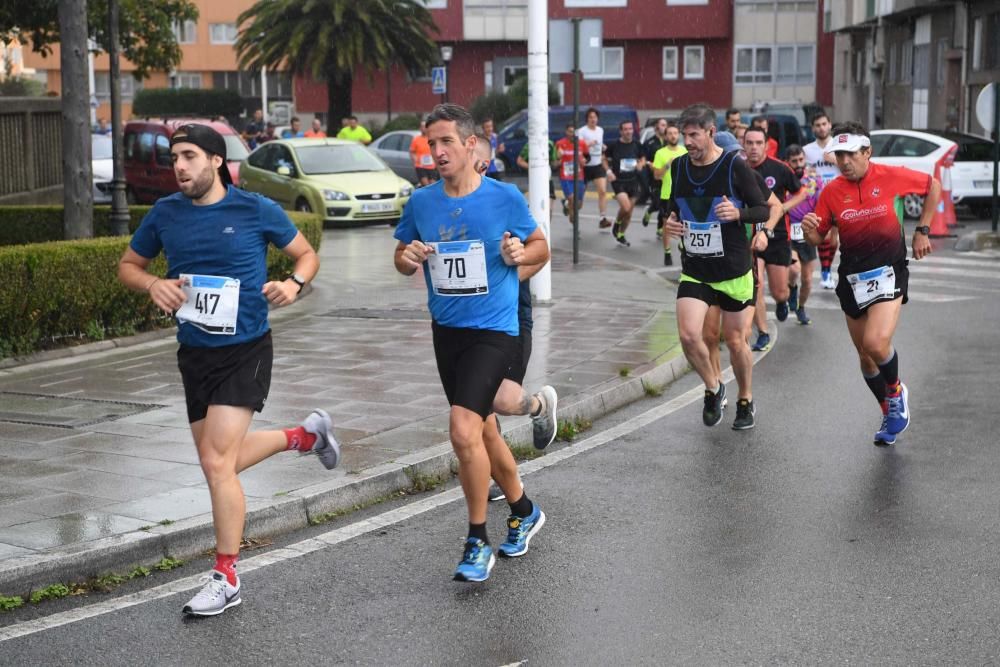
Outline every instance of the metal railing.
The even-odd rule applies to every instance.
[[[61,103],[59,99],[41,98],[0,98],[0,183],[0,197],[58,186],[62,184],[62,136]]]

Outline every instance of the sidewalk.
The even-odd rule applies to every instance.
[[[209,497],[188,429],[172,334],[135,345],[0,370],[0,594],[22,593],[30,587],[72,580],[170,556],[185,558],[213,546]],[[254,420],[253,429],[294,426],[316,406],[330,411],[344,451],[337,470],[327,472],[314,457],[279,454],[240,475],[248,503],[247,536],[258,537],[304,527],[311,517],[368,502],[412,485],[414,476],[446,474],[451,466],[447,406],[436,372],[423,277],[402,277],[393,270],[391,229],[377,228],[326,232],[321,253],[323,266],[311,294],[296,305],[272,315],[275,349],[273,379],[266,409]],[[532,391],[549,383],[560,393],[559,419],[594,418],[644,396],[643,383],[662,386],[687,368],[677,342],[673,288],[660,277],[612,261],[586,257],[574,268],[568,252],[555,250],[553,261],[553,301],[536,307],[533,350],[525,386]],[[530,424],[526,418],[503,418],[507,440],[530,443]]]

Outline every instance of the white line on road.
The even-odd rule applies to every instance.
[[[456,487],[435,495],[287,546],[240,561],[239,570],[243,574],[271,565],[288,561],[404,521],[463,498],[461,487]],[[146,603],[153,602],[198,588],[203,580],[203,573],[175,580],[153,588],[79,608],[24,622],[0,629],[0,643]],[[611,442],[667,416],[703,397],[704,388],[700,385],[671,400],[622,423],[575,444],[520,465],[519,469],[523,475],[536,472]],[[734,379],[731,367],[723,372],[723,381],[728,383]],[[766,355],[766,351],[755,358],[755,364]]]

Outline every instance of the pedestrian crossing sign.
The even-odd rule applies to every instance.
[[[432,94],[445,94],[447,89],[447,75],[445,67],[433,67],[431,72],[432,84]]]

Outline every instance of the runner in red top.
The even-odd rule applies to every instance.
[[[586,146],[583,140],[575,138],[575,126],[571,123],[565,127],[565,136],[556,142],[555,146],[559,161],[559,177],[563,196],[563,209],[564,215],[569,216],[571,207],[575,205],[578,211],[582,206],[585,191],[584,168],[588,158]],[[578,164],[574,165],[574,139],[577,143]]]
[[[901,198],[910,193],[925,196],[924,209],[912,240],[913,256],[917,261],[930,253],[929,224],[937,208],[941,190],[940,182],[928,175],[905,168],[870,163],[871,140],[862,124],[851,122],[836,127],[830,151],[835,153],[842,178],[833,179],[822,191],[815,212],[803,216],[802,227],[806,241],[818,246],[835,225],[839,231],[841,248],[837,293],[846,316],[848,329],[859,356],[865,380],[884,411],[882,424],[875,436],[875,445],[890,445],[909,424],[908,393],[898,374],[898,356],[893,347],[892,338],[903,304],[907,301],[908,274]]]

